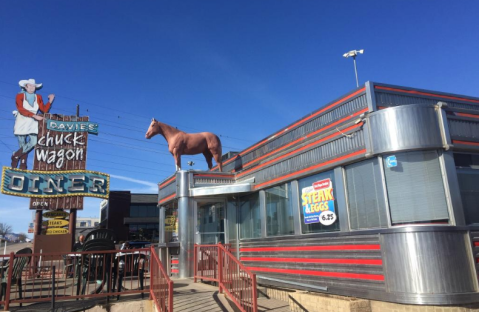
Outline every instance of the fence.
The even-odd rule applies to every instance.
[[[152,249],[151,253],[151,257],[150,280],[150,295],[154,302],[158,311],[159,312],[173,312],[173,283],[170,279],[158,257],[157,253]]]
[[[247,270],[241,262],[232,255],[227,246],[218,245],[195,245],[194,254],[194,279],[195,283],[199,279],[218,282],[219,286],[220,292],[224,291],[240,310],[244,312],[257,312],[257,298],[256,275]]]
[[[52,296],[55,301],[94,297],[104,297],[117,296],[118,300],[120,295],[141,293],[143,298],[144,293],[150,292],[144,288],[150,285],[150,267],[149,263],[153,248],[142,248],[144,249],[74,252],[76,253],[12,254],[5,256],[0,256],[0,276],[1,280],[0,295],[0,303],[7,311],[10,304],[16,304],[52,301]],[[156,262],[155,269],[160,263]]]

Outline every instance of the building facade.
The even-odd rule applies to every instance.
[[[479,246],[479,98],[368,82],[365,85],[326,105],[224,161],[222,173],[217,172],[217,166],[211,172],[180,171],[159,184],[160,226],[164,226],[165,212],[177,209],[179,238],[178,272],[181,277],[193,276],[193,244],[229,243],[237,257],[256,274],[259,283],[402,303],[441,305],[479,302],[477,269]],[[162,258],[168,262],[168,241],[161,227]]]
[[[128,191],[110,191],[110,193],[108,201],[102,202],[100,206],[100,227],[113,230],[117,237],[117,241],[141,241],[158,242],[159,214],[159,210],[157,206],[157,194],[133,194]]]

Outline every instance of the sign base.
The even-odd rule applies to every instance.
[[[34,235],[34,241],[33,248],[34,253],[40,253],[40,250],[42,250],[42,254],[49,253],[71,253],[72,249],[72,234],[46,235]],[[60,257],[57,259],[61,259],[61,255]],[[53,258],[50,260],[54,260]]]

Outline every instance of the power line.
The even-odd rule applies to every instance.
[[[12,153],[13,151],[14,150],[10,148],[9,145],[8,145],[1,140],[0,139],[0,143],[1,143],[7,147]]]
[[[99,108],[106,109],[110,111],[111,111],[111,108],[102,105],[89,102],[82,100],[76,99],[61,95],[57,94],[54,96],[70,100],[75,102],[79,102],[94,106],[95,108]],[[131,112],[132,111],[125,111],[117,109],[114,110],[117,112],[121,112],[127,114],[127,116],[135,116],[143,119],[146,118],[147,120],[151,117],[147,117],[143,115],[139,115]],[[243,141],[248,142],[254,142],[251,140],[247,140],[219,134],[219,136],[220,136],[231,139]],[[203,131],[200,129],[195,128],[188,126],[182,125],[174,123],[173,125],[175,125],[183,128],[187,128],[198,131]],[[0,81],[0,83],[2,83],[12,85],[17,85],[15,84],[3,81]]]
[[[91,167],[95,167],[105,169],[119,170],[127,172],[137,173],[142,174],[158,176],[157,174],[153,174],[152,171],[158,171],[165,172],[169,174],[170,174],[175,171],[169,171],[158,169],[146,168],[146,167],[127,165],[130,167],[137,167],[143,169],[147,169],[150,171],[146,172],[135,170],[129,170],[124,168],[118,168],[95,164],[90,164],[90,160],[100,161],[103,162],[107,162],[105,161],[96,159],[88,158],[87,160],[89,169],[87,170],[91,170]],[[112,162],[108,162],[115,164],[124,165],[124,164]],[[0,153],[8,153],[10,152],[0,151]]]
[[[89,157],[87,159],[88,161],[92,160],[96,161],[105,162],[112,164],[125,165],[123,166],[133,167],[150,170],[154,170],[150,167],[139,166],[128,164],[115,162],[98,159]],[[153,169],[155,170],[164,172],[169,173],[173,172],[170,170]]]
[[[105,134],[109,135],[137,141],[144,142],[146,143],[146,141],[135,138],[124,136],[119,135],[106,132],[102,132],[102,134]],[[146,133],[146,131],[142,130],[138,130],[130,128],[122,127],[123,126],[110,125],[106,124],[106,126],[125,129],[128,130],[142,133]],[[233,147],[225,145],[223,145],[224,148],[232,150],[239,150],[242,148]],[[155,144],[163,146],[168,146],[167,144],[161,143],[153,142],[149,144]],[[107,120],[107,122],[116,123],[123,125],[123,123],[116,122]],[[103,120],[107,119],[94,117],[93,119]],[[57,110],[62,111],[66,111],[66,110],[59,108],[54,108]],[[0,111],[9,112],[8,110],[0,109]],[[5,96],[0,94],[0,96],[5,97],[7,96]]]

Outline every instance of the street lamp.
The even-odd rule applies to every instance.
[[[362,50],[353,50],[348,52],[344,54],[343,53],[343,57],[347,58],[352,57],[354,62],[354,66],[356,79],[357,87],[359,87],[358,78],[356,63],[355,59],[358,54],[362,54],[364,53],[364,49],[360,49]]]

